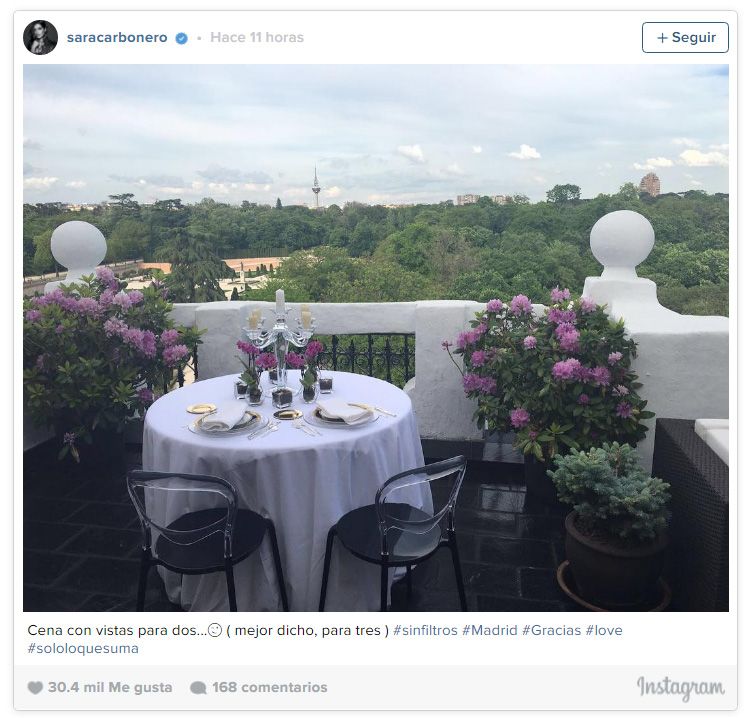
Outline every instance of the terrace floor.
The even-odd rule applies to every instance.
[[[125,489],[124,472],[140,466],[140,447],[131,446],[126,457],[127,466],[110,469],[107,475],[65,476],[47,447],[41,446],[24,456],[24,611],[135,611],[135,592],[138,576],[139,534],[136,515]],[[458,501],[456,523],[469,611],[567,611],[580,609],[559,590],[554,571],[563,558],[563,519],[566,509],[545,506],[526,497],[521,465],[471,461]],[[403,582],[396,583],[392,590],[392,610],[433,611],[453,611],[460,610],[449,552],[440,552],[413,571],[413,596],[408,606]],[[182,610],[168,601],[156,571],[151,571],[145,610],[154,611],[177,611]]]

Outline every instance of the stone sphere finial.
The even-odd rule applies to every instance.
[[[66,283],[77,281],[84,275],[92,274],[105,257],[107,249],[107,244],[104,236],[98,228],[88,222],[80,221],[70,221],[57,226],[51,236],[50,246],[52,255],[58,263],[67,269]]]
[[[617,273],[636,277],[635,268],[647,258],[654,245],[655,237],[652,225],[643,215],[631,210],[618,210],[605,215],[594,224],[590,236],[590,245],[593,255],[604,266],[604,275]]]

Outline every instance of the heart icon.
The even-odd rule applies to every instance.
[[[41,692],[43,688],[43,683],[40,681],[30,681],[27,686],[29,691],[33,694],[37,694]]]

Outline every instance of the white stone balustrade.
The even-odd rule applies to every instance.
[[[79,281],[83,276],[94,274],[96,268],[104,259],[106,255],[107,245],[105,237],[97,227],[87,222],[75,220],[64,223],[55,228],[51,235],[50,244],[51,253],[58,264],[67,269],[66,280],[49,282],[45,286],[45,293],[51,292],[62,283],[73,283]]]
[[[611,317],[624,319],[626,331],[638,343],[638,356],[632,365],[644,386],[640,391],[642,397],[648,400],[647,408],[659,417],[691,419],[704,418],[723,419],[729,417],[729,321],[727,317],[681,315],[658,304],[656,284],[650,280],[637,277],[636,267],[647,258],[654,245],[654,231],[648,220],[636,212],[625,210],[610,213],[596,222],[591,231],[590,245],[594,255],[604,267],[601,277],[587,277],[582,294],[608,306]],[[650,420],[650,432],[639,448],[647,464],[652,459],[654,436],[654,420]]]
[[[729,320],[724,317],[684,316],[671,311],[658,304],[655,282],[637,276],[636,268],[649,254],[655,241],[652,226],[642,215],[631,211],[619,211],[608,214],[595,223],[591,233],[591,249],[604,268],[601,276],[587,278],[582,293],[607,306],[612,317],[624,319],[627,331],[638,344],[639,355],[633,366],[644,385],[641,394],[659,418],[729,418]],[[397,303],[311,304],[317,324],[317,334],[415,333],[415,377],[408,386],[423,438],[454,440],[471,440],[482,438],[472,419],[474,404],[464,396],[460,375],[440,343],[445,339],[452,341],[484,305],[471,301],[446,300]],[[260,307],[271,318],[274,304],[236,301],[175,305],[171,315],[177,323],[206,330],[199,348],[199,379],[240,371],[236,345],[252,309]],[[651,462],[653,445],[653,420],[649,434],[639,449],[647,466]]]

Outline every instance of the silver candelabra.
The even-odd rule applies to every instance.
[[[306,305],[301,305],[301,315],[296,320],[297,329],[289,328],[287,321],[287,315],[291,310],[286,308],[283,290],[278,290],[276,295],[275,322],[271,329],[264,329],[265,320],[260,309],[253,310],[249,319],[249,326],[243,330],[251,343],[260,350],[264,349],[272,345],[277,364],[277,379],[273,383],[279,388],[287,387],[287,376],[286,357],[290,343],[297,347],[305,347],[315,331],[315,320]]]

